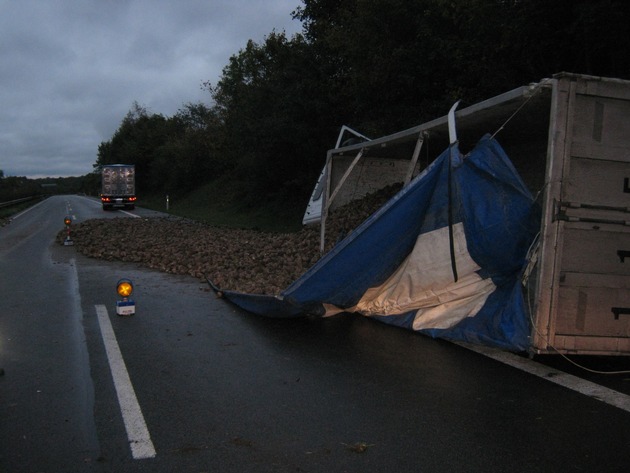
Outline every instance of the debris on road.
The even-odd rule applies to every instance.
[[[73,240],[79,252],[89,257],[113,261],[135,262],[150,268],[173,274],[187,274],[197,278],[208,277],[218,288],[253,294],[278,294],[319,260],[320,229],[318,225],[304,227],[297,233],[275,233],[244,229],[214,227],[190,220],[175,217],[157,218],[125,218],[87,220],[73,226]],[[326,227],[331,239],[326,246],[326,251],[330,250],[338,239],[348,234],[388,200],[401,186],[394,185],[335,210],[329,217]],[[58,234],[57,239],[61,245],[66,235],[65,229]]]

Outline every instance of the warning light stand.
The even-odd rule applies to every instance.
[[[116,301],[116,311],[117,315],[122,316],[131,316],[135,314],[135,303],[130,297],[133,292],[133,286],[132,282],[128,279],[120,279],[117,284],[117,292],[122,298],[122,300]]]
[[[74,243],[72,239],[71,238],[70,232],[70,228],[72,220],[69,216],[64,217],[64,222],[66,226],[67,231],[67,235],[64,241],[64,246],[72,246]]]

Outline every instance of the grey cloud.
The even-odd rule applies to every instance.
[[[135,100],[152,112],[172,115],[187,102],[209,101],[209,96],[199,88],[202,81],[216,82],[230,57],[244,47],[249,38],[260,43],[270,32],[286,30],[289,35],[300,30],[300,24],[290,19],[290,13],[300,4],[300,0],[279,0],[272,2],[253,0],[185,0],[176,2],[163,0],[62,0],[50,1],[22,0],[14,2],[0,0],[0,155],[0,167],[6,174],[29,177],[79,175],[91,172],[99,143],[110,138]]]

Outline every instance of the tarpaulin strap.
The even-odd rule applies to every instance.
[[[448,180],[447,186],[448,192],[448,222],[449,244],[451,263],[451,267],[453,275],[454,281],[458,282],[458,277],[454,244],[453,225],[452,180],[452,155],[454,146],[452,144],[449,151],[448,174],[447,178]]]

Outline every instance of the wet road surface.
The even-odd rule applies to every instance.
[[[63,216],[69,211],[78,219],[123,216],[120,212],[104,212],[86,197],[53,197],[0,230],[0,365],[6,372],[0,379],[0,472],[145,472],[406,472],[483,471],[502,472],[627,471],[630,454],[630,413],[465,348],[352,315],[329,318],[267,319],[246,313],[215,297],[205,284],[193,278],[156,273],[130,264],[84,258],[73,248],[53,244],[54,235],[63,228]],[[98,314],[105,309],[155,455],[140,459],[134,456],[130,438]],[[114,310],[116,281],[123,276],[134,280],[137,311],[134,317],[117,317]],[[627,374],[614,382],[624,387]]]

